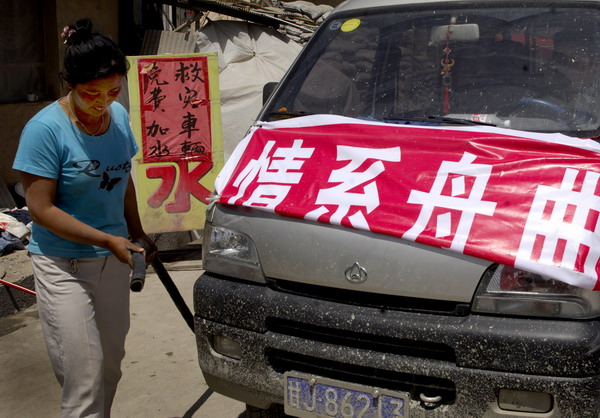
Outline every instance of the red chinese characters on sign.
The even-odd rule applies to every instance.
[[[147,202],[148,206],[152,208],[160,208],[172,194],[175,188],[174,200],[165,204],[165,209],[167,213],[183,213],[188,212],[191,208],[191,196],[205,204],[209,204],[209,199],[212,193],[198,182],[212,169],[212,163],[201,162],[190,170],[190,163],[180,161],[176,163],[180,172],[178,177],[176,167],[172,165],[165,165],[151,166],[146,168],[146,174],[147,178],[156,179],[160,179],[160,183],[156,190],[148,197]]]
[[[157,57],[137,60],[139,78],[140,108],[142,127],[142,162],[211,161],[212,143],[211,139],[209,90],[207,57]]]
[[[254,131],[245,143],[245,152],[235,161],[230,161],[217,185],[221,203],[259,208],[284,215],[386,234],[521,268],[585,288],[600,290],[600,169],[599,148],[583,149],[562,141],[543,140],[551,136],[522,137],[507,135],[506,131],[490,129],[484,132],[469,130],[409,127],[374,124],[349,124],[311,125],[278,128],[284,124],[273,123]]]

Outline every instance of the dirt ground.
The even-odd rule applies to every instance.
[[[0,257],[0,265],[5,268],[6,273],[3,280],[14,282],[18,281],[18,280],[32,275],[32,271],[30,261],[26,250],[18,250]]]

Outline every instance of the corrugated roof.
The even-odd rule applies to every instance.
[[[272,27],[284,33],[293,40],[300,43],[307,41],[327,15],[333,10],[332,6],[325,4],[319,5],[306,1],[273,2],[269,1],[261,2],[268,5],[266,6],[245,0],[232,0],[228,2],[215,0],[154,0],[155,3],[193,10],[200,12],[210,12]]]
[[[212,0],[155,0],[155,3],[169,5],[192,10],[210,11],[223,14],[245,20],[277,28],[281,25],[281,20],[267,14],[251,10],[251,6],[244,2],[228,3]]]

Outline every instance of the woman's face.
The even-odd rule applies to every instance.
[[[109,76],[93,80],[85,83],[81,83],[71,87],[71,94],[73,105],[80,111],[90,116],[100,116],[106,112],[110,104],[115,101],[118,96],[121,89],[124,76],[119,74],[114,74]]]

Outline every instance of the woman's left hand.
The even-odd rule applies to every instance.
[[[145,250],[145,256],[147,264],[151,264],[154,258],[158,252],[158,248],[155,244],[153,240],[145,234],[143,236],[137,237],[133,240],[134,244],[139,245]]]

